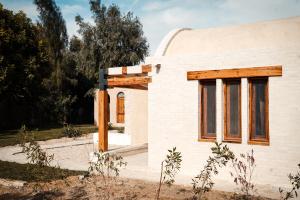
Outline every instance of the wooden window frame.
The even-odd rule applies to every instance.
[[[223,129],[224,135],[223,141],[226,142],[241,143],[242,139],[242,125],[241,120],[242,122],[241,107],[241,79],[223,79],[223,90],[224,108],[224,125]],[[230,109],[228,109],[227,94],[227,90],[228,82],[233,82],[235,81],[239,81],[238,93],[239,97],[239,103],[238,101],[239,107],[238,113],[239,127],[239,131],[238,136],[234,137],[231,136],[229,132],[228,134],[227,127],[227,119],[228,121],[227,115],[229,111],[230,113]]]
[[[270,144],[269,139],[269,77],[262,77],[258,78],[250,78],[248,79],[249,91],[249,121],[248,127],[249,131],[249,137],[248,144],[261,145],[268,145]],[[252,106],[253,97],[252,92],[253,87],[252,82],[254,80],[267,80],[267,83],[265,89],[265,131],[266,135],[265,138],[254,138],[253,134],[252,125],[252,111],[253,107]]]
[[[198,141],[210,142],[214,142],[216,141],[216,137],[217,133],[215,133],[215,136],[208,136],[207,133],[204,133],[204,125],[203,121],[204,117],[204,112],[202,112],[203,94],[203,83],[210,82],[215,82],[216,84],[216,80],[214,79],[210,80],[199,81],[199,101],[199,116],[200,120],[199,121],[200,125],[198,137]],[[217,113],[216,112],[215,117],[217,117]]]

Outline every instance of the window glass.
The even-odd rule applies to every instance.
[[[202,136],[207,137],[215,137],[216,133],[216,82],[215,80],[213,81],[207,81],[201,82],[202,91],[201,95],[202,97],[201,106],[202,118],[201,125],[202,123],[202,128],[201,133],[202,131]]]
[[[241,104],[240,103],[241,99],[240,98],[240,84],[241,84],[240,80],[226,80],[224,81],[225,87],[224,86],[225,92],[225,107],[224,109],[226,121],[225,119],[225,138],[230,137],[237,137],[239,138],[241,134],[241,129],[240,124],[241,120],[240,109]]]
[[[255,138],[266,138],[266,94],[267,80],[265,79],[259,79],[255,80],[252,80],[252,102],[251,100],[252,106],[252,117],[251,121],[252,131],[252,137]]]

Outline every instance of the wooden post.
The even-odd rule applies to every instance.
[[[99,150],[103,151],[107,151],[108,149],[108,97],[107,90],[99,90],[98,97],[98,144]]]

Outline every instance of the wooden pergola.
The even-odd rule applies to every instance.
[[[102,151],[108,151],[108,97],[107,88],[111,88],[116,87],[136,89],[144,90],[148,90],[148,83],[151,83],[151,77],[147,74],[152,71],[152,65],[142,65],[139,73],[127,73],[129,67],[122,67],[121,73],[112,75],[108,74],[101,74],[100,72],[99,78],[101,82],[107,85],[102,86],[100,85],[98,96],[99,99],[98,102],[98,149]]]

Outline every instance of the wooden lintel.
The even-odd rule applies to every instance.
[[[148,64],[150,65],[142,65],[142,73],[147,73],[152,71],[152,65]]]
[[[98,139],[98,149],[102,151],[107,151],[108,149],[108,97],[107,90],[99,90],[98,97]]]
[[[113,78],[108,78],[107,80],[108,86],[119,86],[134,85],[138,85],[147,84],[151,82],[151,77],[145,76],[141,77],[129,77]]]
[[[215,70],[195,71],[188,71],[187,74],[187,80],[198,80],[213,79],[234,78],[256,77],[263,77],[278,76],[282,76],[282,66],[266,66],[264,67],[259,67],[245,68],[227,69]]]

